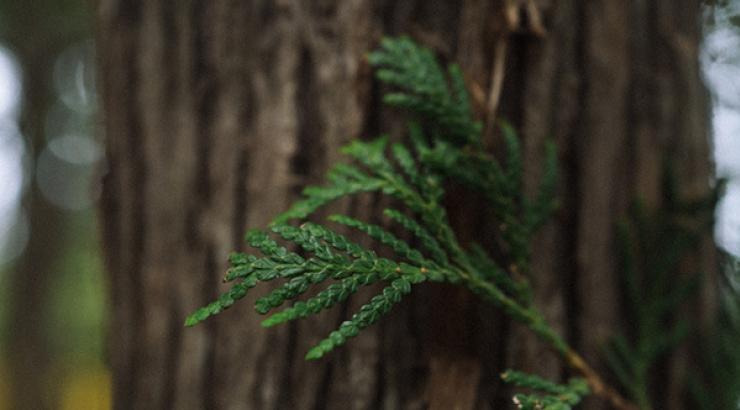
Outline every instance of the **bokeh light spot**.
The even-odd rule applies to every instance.
[[[93,203],[95,198],[92,181],[94,167],[89,162],[71,162],[61,158],[52,151],[51,144],[47,144],[38,157],[36,168],[36,181],[41,192],[46,199],[53,204],[67,210],[81,210],[89,208]],[[70,153],[61,150],[65,156]]]
[[[18,113],[21,91],[21,72],[15,58],[9,50],[0,45],[0,84],[3,84],[0,87],[0,118],[16,117]]]

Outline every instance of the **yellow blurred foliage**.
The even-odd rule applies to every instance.
[[[8,381],[8,373],[6,368],[2,362],[0,362],[0,410],[10,410],[10,395]]]
[[[73,369],[67,376],[62,388],[60,400],[60,410],[107,410],[112,407],[111,398],[111,378],[109,372],[102,368],[81,368],[77,369]]]
[[[107,370],[101,367],[84,367],[73,368],[66,372],[59,387],[58,410],[106,410],[111,409],[112,405],[111,379],[110,374]],[[12,410],[12,399],[10,395],[10,390],[8,368],[0,361],[0,410]]]

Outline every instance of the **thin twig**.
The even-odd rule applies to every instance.
[[[591,388],[594,395],[606,399],[615,409],[622,410],[638,410],[639,408],[634,404],[626,399],[618,392],[604,381],[601,377],[577,352],[570,350],[565,356],[566,361],[569,366],[580,373],[584,377]]]
[[[488,136],[492,132],[496,119],[496,114],[500,100],[505,72],[505,66],[508,44],[508,35],[503,35],[497,38],[494,50],[494,54],[491,69],[491,74],[489,92],[487,97],[485,122],[486,126],[484,135]]]
[[[471,290],[481,295],[486,299],[500,307],[514,319],[525,325],[559,355],[563,358],[567,365],[580,374],[588,383],[592,391],[593,395],[605,399],[617,410],[639,410],[638,406],[625,398],[614,388],[607,384],[599,374],[574,350],[566,342],[552,327],[547,324],[545,319],[534,307],[525,307],[515,300],[510,298],[491,284],[466,272],[459,272]]]

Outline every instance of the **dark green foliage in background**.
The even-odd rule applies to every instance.
[[[677,182],[673,174],[673,165],[667,160],[664,167],[663,194],[660,207],[649,211],[642,201],[636,201],[632,206],[628,216],[618,224],[618,243],[622,261],[621,270],[629,325],[623,333],[614,337],[605,350],[607,362],[627,394],[644,410],[658,407],[662,401],[651,394],[650,388],[656,381],[658,365],[686,340],[692,332],[698,331],[686,317],[684,306],[692,302],[704,280],[703,274],[696,272],[681,272],[680,267],[686,256],[697,252],[703,236],[712,231],[716,204],[724,189],[724,181],[718,181],[713,194],[700,200],[689,201],[679,198]]]
[[[740,405],[740,260],[728,253],[722,256],[726,262],[721,287],[719,313],[710,334],[700,336],[704,347],[699,368],[689,376],[691,392],[690,399],[695,408],[701,410],[728,409],[738,409]]]

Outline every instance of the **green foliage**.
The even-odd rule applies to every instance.
[[[377,72],[377,77],[387,84],[398,87],[399,91],[385,95],[384,100],[389,105],[405,108],[422,116],[434,135],[444,135],[457,144],[479,144],[482,125],[473,119],[469,98],[460,69],[455,65],[450,65],[446,75],[430,50],[419,47],[410,39],[405,36],[395,39],[387,38],[382,41],[380,49],[368,55],[371,64],[380,68]]]
[[[524,410],[570,410],[576,405],[586,396],[591,393],[588,384],[585,379],[577,378],[570,379],[567,384],[557,384],[537,376],[516,371],[509,370],[504,373],[501,376],[504,381],[515,386],[533,390],[540,393],[527,394],[519,393],[514,396],[514,401],[518,408]]]
[[[360,287],[379,282],[389,282],[388,286],[335,332],[309,352],[307,358],[314,359],[340,345],[388,312],[392,305],[399,302],[402,296],[410,292],[412,284],[417,284],[428,279],[441,278],[446,274],[440,268],[432,267],[422,258],[417,261],[429,267],[416,266],[379,257],[374,252],[365,250],[345,237],[318,224],[306,223],[298,227],[287,225],[273,225],[272,232],[284,240],[292,243],[311,256],[306,258],[281,246],[266,233],[252,230],[247,236],[248,245],[260,250],[264,257],[260,258],[240,253],[231,254],[231,266],[227,274],[225,281],[238,281],[229,291],[220,296],[218,300],[198,310],[187,319],[186,325],[191,326],[231,306],[259,282],[268,282],[278,279],[286,279],[285,283],[257,301],[255,307],[258,313],[266,314],[290,300],[295,299],[308,291],[311,286],[333,279],[338,282],[329,285],[315,296],[271,316],[262,323],[266,328],[317,313],[345,300]]]
[[[724,281],[721,286],[719,313],[711,333],[704,337],[704,347],[698,372],[690,375],[689,385],[691,389],[691,397],[693,408],[700,410],[727,409],[740,409],[740,350],[737,345],[740,340],[740,260],[733,256],[727,254],[723,256],[727,260],[725,268]]]
[[[385,136],[369,142],[354,141],[342,150],[358,164],[339,164],[329,172],[327,186],[305,188],[304,198],[274,220],[271,234],[256,230],[248,232],[247,243],[262,253],[262,257],[241,253],[233,253],[225,280],[235,282],[231,289],[210,304],[194,312],[185,322],[191,326],[231,306],[260,282],[282,280],[283,284],[255,302],[257,313],[266,314],[290,301],[295,303],[263,320],[263,326],[270,327],[315,314],[345,301],[363,286],[383,284],[383,290],[308,352],[306,359],[319,359],[380,319],[416,285],[428,280],[460,284],[500,307],[513,318],[525,324],[563,355],[569,354],[569,347],[545,322],[541,314],[531,304],[531,292],[526,275],[530,256],[529,245],[536,229],[544,223],[555,208],[554,194],[557,168],[554,147],[548,146],[543,180],[539,194],[531,200],[522,194],[523,167],[518,138],[512,127],[502,122],[501,129],[506,145],[507,160],[505,168],[491,155],[481,151],[480,124],[474,120],[459,69],[451,65],[447,77],[429,51],[418,47],[407,38],[383,41],[382,48],[369,56],[372,64],[383,67],[377,74],[380,80],[400,88],[400,92],[387,95],[386,102],[409,109],[422,117],[425,127],[412,123],[409,129],[412,150],[401,144],[392,144],[388,154],[388,140]],[[500,221],[503,250],[509,260],[502,267],[479,246],[462,247],[450,226],[442,203],[444,179],[453,179],[485,194]],[[332,215],[329,221],[360,232],[394,251],[395,260],[382,258],[327,227],[312,222],[293,227],[292,221],[305,219],[321,207],[337,199],[364,192],[378,192],[396,199],[405,209],[386,209],[383,215],[416,238],[417,248],[377,225],[372,225],[344,215]],[[548,394],[544,396],[516,395],[523,408],[568,409],[589,392],[584,382],[575,380],[563,386],[541,382],[536,386],[513,373],[512,382],[529,384]],[[324,288],[304,301],[297,300],[311,288],[324,283]],[[300,255],[279,244],[274,236],[303,251]]]
[[[524,271],[529,261],[529,243],[534,232],[553,210],[556,168],[555,151],[549,146],[542,187],[538,196],[531,201],[521,194],[523,168],[518,138],[510,125],[501,124],[508,152],[506,167],[502,167],[494,157],[481,150],[481,126],[473,117],[460,71],[452,65],[445,74],[429,51],[403,37],[384,40],[380,49],[369,56],[370,63],[380,67],[378,78],[400,90],[385,97],[387,103],[408,109],[422,117],[424,126],[413,123],[409,127],[410,148],[402,144],[389,144],[387,136],[370,141],[354,141],[342,149],[356,164],[338,164],[329,172],[327,185],[305,188],[303,198],[273,221],[270,233],[254,230],[247,233],[247,243],[263,255],[234,253],[225,280],[235,284],[214,302],[194,312],[185,322],[191,326],[230,307],[260,282],[282,281],[281,285],[254,303],[258,314],[267,314],[289,301],[292,305],[268,317],[262,324],[269,327],[309,316],[342,303],[364,286],[381,284],[384,289],[307,353],[307,359],[318,359],[382,318],[418,284],[429,280],[462,284],[503,309],[513,317],[529,326],[562,353],[568,348],[530,303],[531,293]],[[444,194],[443,181],[451,179],[486,193],[501,220],[503,245],[511,260],[503,266],[517,266],[514,271],[502,268],[479,247],[463,248],[450,225],[442,202]],[[395,259],[383,258],[353,242],[330,227],[307,222],[295,227],[292,222],[304,220],[321,207],[340,198],[364,192],[378,192],[394,198],[404,209],[387,209],[384,213],[389,223],[395,224],[414,237],[419,246],[415,247],[379,226],[366,223],[345,215],[332,215],[328,221],[360,232],[394,251]],[[324,287],[306,300],[298,299],[312,288]],[[277,239],[301,250],[300,254],[278,243]]]
[[[393,152],[402,174],[385,154],[388,139],[382,138],[369,142],[354,142],[342,150],[364,165],[365,169],[343,164],[334,168],[329,177],[330,185],[323,187],[309,187],[304,192],[306,198],[278,217],[272,225],[272,233],[300,248],[310,257],[304,257],[289,251],[262,231],[252,231],[246,236],[249,245],[260,250],[264,258],[238,253],[231,256],[232,266],[225,278],[238,283],[214,302],[192,314],[185,323],[191,326],[231,306],[258,283],[282,279],[287,282],[256,302],[257,313],[265,314],[289,300],[294,300],[309,290],[311,286],[332,280],[336,281],[314,296],[269,317],[262,324],[268,327],[314,314],[344,301],[361,287],[377,283],[386,283],[385,289],[374,297],[353,316],[307,353],[307,359],[318,359],[382,317],[411,290],[411,286],[427,280],[441,281],[446,279],[453,281],[460,277],[459,268],[449,262],[448,252],[456,252],[458,258],[465,258],[446,220],[446,214],[439,201],[437,176],[420,170],[410,153],[400,145],[394,145]],[[394,250],[398,257],[397,261],[381,258],[334,231],[317,224],[305,223],[297,227],[286,224],[292,220],[304,218],[326,203],[345,195],[378,190],[399,200],[418,216],[421,222],[397,210],[389,209],[384,214],[420,239],[423,250],[416,249],[379,226],[367,224],[344,215],[331,216],[330,220],[360,231]]]
[[[504,166],[482,150],[474,149],[455,149],[453,145],[445,141],[437,141],[430,147],[421,147],[421,160],[441,173],[450,177],[471,189],[484,195],[499,224],[505,251],[509,253],[510,259],[522,280],[528,271],[531,254],[530,245],[534,234],[546,222],[558,205],[555,195],[557,180],[557,168],[556,149],[552,143],[546,144],[545,158],[540,186],[535,198],[525,197],[523,186],[523,172],[519,141],[513,128],[508,123],[501,121],[500,126],[506,147],[507,162]]]
[[[622,261],[621,265],[629,322],[632,326],[630,333],[618,335],[612,339],[606,350],[606,357],[611,369],[625,390],[641,409],[651,409],[654,404],[649,392],[653,371],[658,362],[682,343],[689,334],[689,322],[682,318],[682,308],[698,289],[702,276],[698,274],[688,275],[679,273],[679,267],[685,255],[696,250],[702,235],[711,226],[716,193],[705,200],[692,202],[682,201],[678,197],[675,179],[668,164],[665,169],[663,204],[659,209],[651,212],[639,201],[634,204],[628,217],[618,225],[618,241]]]
[[[505,161],[500,161],[482,148],[481,124],[474,119],[461,72],[454,64],[444,71],[431,53],[405,37],[383,40],[380,49],[367,56],[371,64],[378,67],[377,78],[396,90],[385,96],[385,103],[410,110],[421,122],[409,124],[409,144],[391,143],[385,136],[369,141],[354,141],[341,150],[354,160],[352,164],[338,164],[329,172],[326,185],[305,188],[302,198],[270,224],[271,232],[251,230],[246,241],[262,255],[233,253],[225,280],[234,285],[212,303],[194,312],[185,322],[190,327],[230,307],[260,282],[281,281],[280,285],[254,303],[258,314],[270,314],[262,323],[265,328],[310,316],[338,305],[368,285],[381,290],[348,319],[307,352],[308,360],[321,358],[388,314],[416,285],[430,281],[461,285],[503,310],[512,319],[525,325],[586,379],[574,378],[566,384],[557,384],[532,375],[510,370],[501,376],[507,382],[533,392],[516,394],[513,399],[520,409],[569,410],[592,390],[618,408],[634,408],[612,388],[550,327],[532,301],[529,273],[532,238],[557,208],[557,150],[552,143],[546,144],[540,185],[533,198],[524,194],[523,180],[524,169],[519,138],[511,125],[499,122]],[[662,208],[650,213],[638,202],[618,229],[626,300],[634,329],[613,339],[607,350],[607,358],[622,387],[642,410],[653,406],[648,390],[655,364],[673,350],[688,334],[688,324],[680,318],[681,307],[697,288],[699,275],[687,276],[676,273],[684,255],[695,248],[701,233],[712,224],[712,214],[719,190],[712,197],[693,202],[680,200],[670,166],[666,167]],[[738,402],[740,355],[735,346],[740,337],[740,306],[737,296],[737,277],[733,275],[734,298],[725,298],[719,326],[704,370],[712,384],[693,382],[697,408],[731,408]],[[445,183],[457,183],[482,194],[493,214],[498,245],[495,259],[478,244],[461,244],[450,225],[443,203]],[[331,226],[304,221],[320,208],[338,199],[368,192],[389,196],[394,207],[384,210],[385,223],[408,233],[416,247],[379,225],[370,224],[345,215],[330,215]],[[357,231],[394,252],[392,258],[381,257],[339,233],[336,229]],[[706,403],[722,403],[718,406],[706,407]]]

